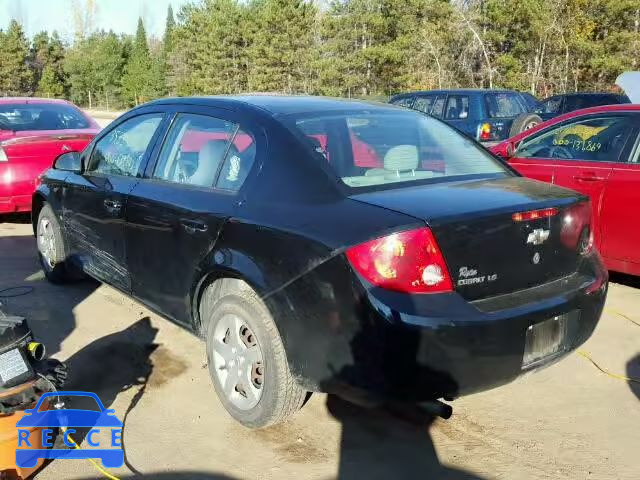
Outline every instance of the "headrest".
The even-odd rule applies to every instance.
[[[399,145],[389,149],[384,158],[384,167],[386,170],[397,171],[409,171],[417,169],[419,164],[418,151],[416,146],[412,145]]]

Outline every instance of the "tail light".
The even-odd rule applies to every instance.
[[[434,293],[449,292],[453,290],[452,281],[443,256],[429,227],[414,230],[406,231],[375,239],[350,248],[346,251],[346,255],[352,267],[368,281],[374,285],[385,289],[409,293]]]
[[[0,146],[0,163],[3,162],[8,162],[8,158],[5,151]]]
[[[555,207],[547,208],[514,213],[512,216],[512,219],[517,222],[527,221],[551,217],[557,215],[559,210]]]
[[[562,220],[561,237],[562,243],[568,248],[577,250],[580,254],[585,255],[589,254],[593,249],[593,235],[591,229],[591,217],[592,213],[590,201],[576,204],[566,209]]]
[[[484,123],[480,125],[479,126],[479,131],[478,138],[481,140],[491,140],[492,138],[492,127],[490,123]]]

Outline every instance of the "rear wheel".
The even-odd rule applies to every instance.
[[[46,203],[39,213],[36,231],[37,244],[39,259],[45,275],[48,280],[54,283],[61,283],[78,279],[81,276],[68,263],[66,259],[66,251],[63,237],[58,220],[50,206]]]
[[[200,315],[205,331],[209,372],[220,401],[232,417],[247,427],[257,428],[279,423],[294,413],[302,406],[307,392],[298,385],[290,372],[283,344],[271,314],[255,292],[245,282],[235,279],[221,279],[208,286],[204,292],[200,304]]]
[[[536,114],[530,113],[523,113],[514,119],[509,134],[510,137],[514,136],[522,132],[530,129],[541,123],[542,123],[542,118]]]

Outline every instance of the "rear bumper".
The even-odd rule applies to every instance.
[[[361,279],[351,282],[352,289],[336,296],[352,306],[335,305],[334,310],[320,315],[334,327],[317,331],[318,324],[309,325],[317,315],[312,314],[300,320],[305,327],[301,339],[296,339],[295,330],[283,333],[293,371],[307,388],[339,393],[342,388],[355,389],[378,398],[393,398],[416,401],[443,397],[452,398],[500,386],[513,380],[530,369],[522,366],[528,327],[565,314],[572,314],[560,351],[536,363],[535,368],[557,360],[575,349],[589,338],[599,320],[607,293],[608,275],[597,253],[584,261],[576,275],[508,296],[470,303],[457,293],[430,295],[408,295],[368,286]],[[357,319],[349,319],[349,312],[357,314]],[[298,342],[306,346],[301,351]]]
[[[9,197],[0,197],[0,214],[20,212],[27,212],[31,211],[32,199],[32,195],[17,195]]]

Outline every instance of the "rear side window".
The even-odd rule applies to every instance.
[[[174,122],[163,146],[152,177],[172,182],[203,187],[216,187],[237,191],[242,185],[252,166],[255,155],[255,147],[253,137],[239,128],[237,124],[209,116],[193,114],[180,114]]]
[[[562,101],[562,97],[556,96],[557,97],[552,97],[542,102],[541,108],[543,113],[555,114],[559,112]]]
[[[491,118],[503,118],[516,117],[527,110],[516,94],[506,92],[501,93],[485,94],[485,100],[488,116]]]
[[[433,101],[433,106],[431,111],[431,115],[437,118],[442,118],[444,113],[444,109],[446,97],[446,95],[438,95],[434,102]]]
[[[468,118],[469,114],[469,97],[461,95],[448,95],[447,102],[445,112],[445,119],[455,120],[460,119],[464,119]]]
[[[337,175],[348,187],[361,188],[422,180],[471,175],[508,175],[505,167],[474,142],[442,122],[413,112],[341,113],[326,115],[306,115],[300,118],[290,117],[291,127],[305,142],[316,158],[328,163]]]
[[[142,161],[152,139],[164,115],[159,113],[136,116],[118,125],[97,141],[91,155],[88,170],[108,175],[136,176],[139,172]]]
[[[628,117],[620,117],[612,117],[592,118],[559,126],[522,143],[515,155],[519,158],[547,158],[569,160],[617,161],[633,129]]]
[[[571,95],[566,97],[565,104],[565,111],[568,112],[580,109],[604,105],[617,104],[621,103],[620,97],[613,95],[608,95]]]

